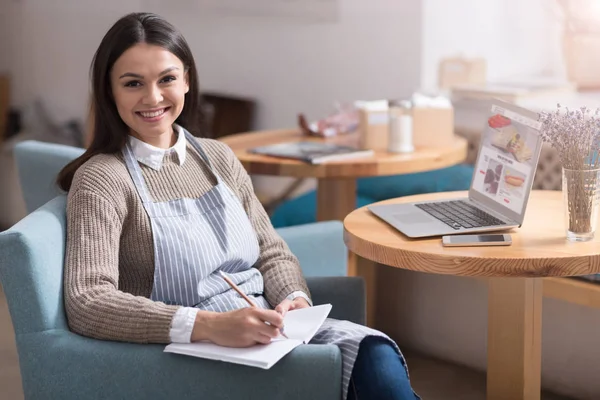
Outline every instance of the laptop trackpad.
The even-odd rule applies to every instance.
[[[428,223],[432,223],[432,217],[425,213],[417,212],[413,212],[409,213],[400,213],[394,214],[394,218],[399,222],[403,224],[411,224]]]

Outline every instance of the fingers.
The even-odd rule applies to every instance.
[[[279,312],[272,310],[268,310],[256,308],[255,311],[255,315],[261,320],[268,323],[274,327],[279,328],[283,328],[283,316]]]
[[[264,337],[268,339],[267,344],[272,339],[278,337],[280,333],[280,330],[274,326],[268,325],[263,322],[259,322],[259,324],[256,328],[256,334],[257,340],[262,338],[260,337]]]
[[[280,304],[275,307],[275,311],[277,312],[283,316],[287,313],[286,312],[294,308],[290,308],[293,306],[293,302],[289,300],[285,299]]]
[[[307,308],[311,306],[310,305],[307,300],[301,297],[296,297],[298,298],[295,298],[290,309],[290,310],[295,309]]]
[[[265,339],[261,339],[260,336],[264,336],[268,338],[269,343],[271,338],[274,338],[280,336],[280,330],[283,326],[283,318],[280,314],[273,310],[268,310],[257,308],[245,309],[249,314],[247,315],[248,331],[251,332],[252,338],[263,343]]]
[[[268,344],[270,343],[272,339],[271,337],[260,334],[258,336],[257,334],[256,342],[262,344]]]

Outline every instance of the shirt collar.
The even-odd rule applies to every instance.
[[[161,169],[163,162],[164,156],[174,151],[177,153],[179,165],[183,165],[186,155],[186,145],[187,143],[183,129],[174,123],[173,127],[174,131],[177,135],[177,141],[173,146],[167,149],[158,148],[138,139],[131,135],[128,136],[128,140],[132,150],[133,154],[137,161],[157,171]]]

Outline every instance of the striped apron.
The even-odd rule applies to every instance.
[[[141,169],[128,142],[123,151],[126,164],[151,223],[154,249],[155,272],[151,299],[173,305],[180,305],[213,311],[222,312],[248,307],[248,303],[220,277],[219,270],[223,271],[261,308],[272,309],[264,295],[262,274],[253,266],[258,259],[260,250],[256,234],[239,199],[217,174],[199,143],[187,130],[183,129],[187,140],[199,154],[213,175],[218,184],[198,199],[185,198],[164,202],[153,202],[142,175]],[[343,399],[347,396],[348,386],[360,343],[365,337],[373,335],[387,338],[397,351],[405,366],[404,358],[395,343],[383,333],[351,322],[327,319],[310,343],[315,344],[335,344],[341,349],[343,364]]]

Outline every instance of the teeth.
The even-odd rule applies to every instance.
[[[141,115],[146,118],[151,118],[156,117],[162,115],[165,111],[165,109],[164,109],[153,112],[140,112]]]

